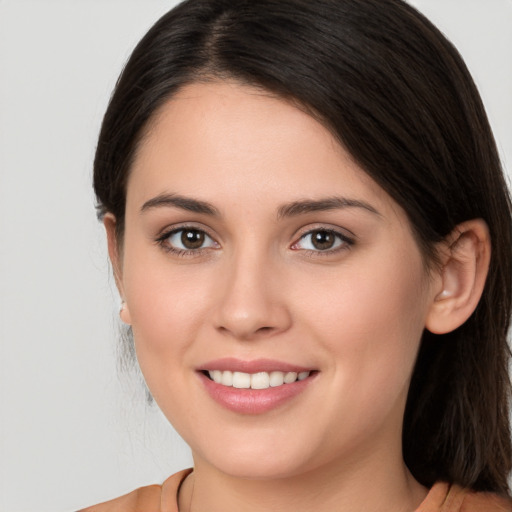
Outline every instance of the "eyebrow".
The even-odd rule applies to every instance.
[[[143,213],[154,208],[167,207],[173,207],[196,213],[214,216],[219,216],[219,211],[211,204],[204,201],[182,196],[175,194],[161,194],[145,202],[141,208],[140,212]]]
[[[371,205],[363,201],[340,197],[329,197],[316,200],[303,200],[295,201],[285,204],[278,208],[277,215],[278,220],[288,217],[293,217],[314,212],[325,211],[348,208],[361,208],[381,217],[381,214]],[[141,208],[141,213],[155,208],[168,207],[173,207],[196,213],[213,216],[220,216],[218,209],[210,203],[176,194],[161,194],[145,202]]]
[[[340,197],[329,197],[316,200],[307,200],[295,201],[281,206],[278,210],[278,219],[286,217],[292,217],[309,213],[314,212],[348,208],[362,208],[378,216],[382,215],[371,205],[363,201]]]

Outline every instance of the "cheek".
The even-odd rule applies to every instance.
[[[123,282],[139,359],[141,366],[147,358],[152,357],[156,361],[169,362],[176,361],[188,343],[195,338],[200,325],[198,319],[204,316],[204,312],[207,307],[208,281],[200,277],[204,271],[198,266],[179,266],[170,264],[165,253],[156,252],[153,247],[149,250],[127,240],[127,247],[123,270]],[[196,285],[202,281],[202,287]]]
[[[193,286],[191,282],[178,274],[157,266],[144,264],[139,260],[131,272],[127,266],[125,281],[127,285],[127,300],[129,304],[137,359],[147,385],[152,395],[174,426],[179,427],[180,413],[176,418],[176,411],[187,410],[188,404],[182,400],[186,395],[179,392],[195,373],[189,371],[193,364],[190,360],[190,348],[199,336],[198,331],[202,328],[197,319],[203,317],[205,294]],[[142,271],[137,273],[139,266]]]
[[[427,281],[420,257],[412,254],[414,264],[407,263],[408,271],[404,267],[401,259],[396,256],[392,259],[362,266],[360,270],[347,268],[340,276],[331,278],[327,291],[309,303],[307,315],[316,331],[320,333],[324,349],[334,355],[339,379],[344,379],[347,386],[359,386],[362,393],[373,393],[384,385],[389,389],[394,382],[394,392],[407,385],[412,371],[424,326],[428,290]]]

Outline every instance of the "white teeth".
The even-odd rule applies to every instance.
[[[232,386],[233,384],[233,373],[230,371],[224,371],[223,373],[222,371],[221,383],[222,385],[227,386]]]
[[[286,384],[290,384],[299,380],[303,380],[310,376],[310,371],[299,372],[283,372],[279,371],[265,372],[260,372],[252,374],[241,372],[237,372],[214,370],[208,372],[211,379],[215,382],[228,387],[232,387],[240,389],[267,389],[270,387],[277,387]]]
[[[295,372],[289,372],[284,375],[284,383],[287,384],[295,382],[297,379],[297,373]]]
[[[261,373],[252,374],[251,377],[251,388],[254,389],[267,389],[270,385],[270,377],[268,373],[266,372],[259,372]]]
[[[275,387],[280,386],[284,384],[284,373],[279,371],[275,371],[270,373],[270,376],[269,383],[271,387]]]
[[[233,372],[233,376],[232,383],[233,387],[241,389],[247,389],[251,387],[251,375],[246,373],[238,372]]]

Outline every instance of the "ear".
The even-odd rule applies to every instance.
[[[491,244],[487,224],[481,219],[474,219],[458,225],[446,239],[440,248],[441,268],[435,279],[434,297],[426,321],[426,328],[433,333],[440,334],[451,332],[464,323],[474,311],[479,301],[483,291],[489,267],[491,251]]]
[[[131,325],[131,320],[129,310],[125,300],[125,296],[122,278],[122,255],[121,250],[116,232],[116,219],[114,215],[108,212],[104,217],[103,222],[106,231],[109,257],[112,265],[116,284],[118,290],[122,301],[120,311],[121,320],[126,324]]]

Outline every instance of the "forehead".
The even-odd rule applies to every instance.
[[[226,200],[251,203],[256,198],[278,202],[337,194],[354,195],[398,208],[387,194],[360,168],[323,125],[297,106],[264,90],[232,82],[193,83],[183,88],[160,109],[145,134],[135,160],[128,185],[128,202],[135,199],[139,204],[153,195],[165,193],[191,194],[205,200],[227,204]]]

